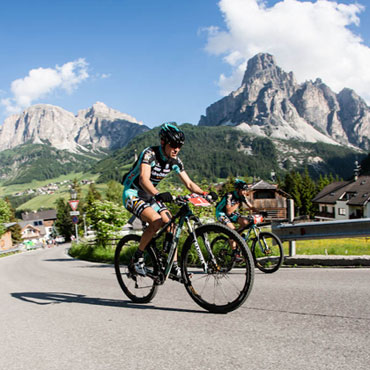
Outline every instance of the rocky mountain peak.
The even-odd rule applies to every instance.
[[[103,103],[97,102],[90,108],[79,111],[77,116],[59,107],[47,104],[38,104],[30,107],[20,114],[12,115],[5,120],[0,131],[0,151],[13,148],[19,145],[27,143],[47,144],[58,149],[63,149],[73,152],[78,152],[82,150],[105,148],[116,148],[124,145],[135,136],[140,133],[149,129],[133,117],[108,107]]]
[[[242,86],[251,84],[255,81],[258,81],[263,84],[269,83],[271,84],[284,86],[287,82],[290,84],[295,83],[293,73],[287,73],[282,70],[276,63],[274,56],[266,53],[259,53],[247,62],[247,68],[244,75],[242,82]]]
[[[313,142],[324,142],[334,144],[353,146],[366,150],[370,149],[370,110],[366,103],[350,89],[344,89],[337,95],[318,78],[314,82],[308,81],[301,84],[297,83],[292,72],[287,73],[280,68],[271,54],[260,53],[249,60],[240,88],[210,106],[206,110],[206,115],[201,117],[199,124],[207,126],[232,125],[256,135]]]
[[[142,124],[142,122],[137,121],[135,118],[127,114],[111,108],[102,102],[97,101],[90,109],[80,110],[76,116],[83,118],[95,117],[96,118],[104,119],[108,118],[110,120],[114,119],[117,120],[123,120],[131,122],[137,124]]]

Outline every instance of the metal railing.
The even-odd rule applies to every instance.
[[[364,218],[366,219],[343,220],[320,222],[312,222],[289,224],[280,224],[272,226],[272,231],[283,241],[289,241],[290,245],[289,254],[294,257],[295,253],[295,241],[300,240],[326,239],[335,238],[367,237],[370,237],[370,218]]]
[[[2,254],[13,253],[19,251],[19,247],[14,248],[5,250],[0,250],[0,255]]]

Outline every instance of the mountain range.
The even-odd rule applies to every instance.
[[[136,120],[135,118],[108,107],[104,103],[98,102],[88,109],[80,110],[76,115],[59,107],[46,104],[40,104],[32,106],[20,114],[13,115],[7,118],[0,129],[0,151],[13,148],[25,144],[47,144],[59,150],[66,150],[73,153],[86,153],[103,149],[116,149],[125,145],[139,133],[149,130],[149,128]]]
[[[238,173],[236,166],[257,176],[266,175],[271,170],[277,172],[292,169],[300,170],[307,165],[318,174],[330,171],[345,177],[354,160],[361,160],[370,149],[370,110],[365,101],[352,90],[346,88],[336,94],[320,80],[297,83],[292,71],[288,73],[280,69],[272,55],[261,52],[249,60],[241,85],[237,90],[209,106],[197,126],[185,127],[190,136],[182,152],[193,165],[189,166],[192,171],[216,178]],[[8,117],[0,128],[0,180],[7,183],[24,183],[33,179],[42,180],[75,170],[82,171],[94,170],[103,173],[103,179],[119,178],[118,171],[129,166],[134,157],[132,152],[141,150],[143,146],[157,144],[158,132],[149,128],[131,116],[108,107],[103,103],[97,102],[90,108],[81,110],[75,115],[59,107],[43,104],[31,106],[22,113]],[[264,151],[274,156],[274,161],[265,161]],[[202,157],[202,164],[195,164],[194,152]],[[207,144],[208,152],[197,150],[204,147],[204,140],[212,140]],[[343,165],[334,164],[335,160],[340,160]],[[338,150],[342,150],[344,154],[338,155]],[[242,163],[237,160],[238,153]],[[228,155],[222,152],[227,149]]]
[[[260,53],[249,60],[241,85],[237,90],[206,108],[206,115],[201,117],[199,126],[211,126],[230,125],[242,130],[261,136],[280,139],[294,139],[305,142],[322,142],[332,144],[343,145],[364,150],[370,150],[370,110],[365,101],[352,90],[345,88],[337,94],[333,91],[319,79],[298,84],[292,72],[287,73],[280,68],[272,55],[265,53]]]

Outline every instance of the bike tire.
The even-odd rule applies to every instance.
[[[254,238],[252,246],[252,252],[254,260],[255,266],[261,271],[265,273],[273,273],[277,271],[281,266],[283,262],[284,258],[284,254],[282,244],[279,238],[274,234],[270,232],[262,232],[259,234],[259,238]],[[263,241],[265,241],[269,247],[269,251],[264,253],[265,245],[263,245]]]
[[[252,289],[254,280],[254,264],[252,256],[244,241],[239,234],[224,225],[216,224],[207,224],[199,227],[195,230],[196,238],[200,247],[206,263],[208,271],[204,272],[203,268],[196,250],[193,235],[189,235],[184,244],[182,254],[182,276],[186,290],[194,301],[200,306],[209,311],[215,313],[227,313],[236,309],[242,305],[249,295]],[[221,236],[225,238],[234,240],[243,256],[243,263],[234,265],[229,271],[228,266],[223,265],[225,262],[220,252],[225,245],[220,238],[220,245],[213,243],[213,253],[216,259],[216,264],[214,264],[205,246],[205,239],[211,244],[214,239]]]
[[[236,263],[234,256],[233,256],[228,244],[230,240],[226,238],[228,237],[223,236],[219,236],[212,240],[211,244],[211,248],[213,251],[215,247],[219,242],[225,243],[225,245],[220,252],[221,257],[225,260],[225,264],[224,265],[227,271],[230,271],[235,265],[235,261]]]
[[[158,286],[152,276],[158,275],[158,263],[154,252],[151,246],[147,246],[144,252],[144,257],[145,265],[151,277],[138,275],[135,271],[132,263],[134,254],[138,247],[141,237],[138,235],[133,234],[131,235],[127,235],[118,242],[115,252],[115,270],[117,279],[120,286],[123,291],[130,300],[136,303],[147,303],[151,301],[157,293]]]

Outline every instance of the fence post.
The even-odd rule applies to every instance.
[[[288,212],[288,219],[289,223],[293,223],[294,221],[295,216],[294,213],[294,201],[293,199],[289,199],[287,200]],[[289,256],[294,256],[296,253],[296,243],[293,239],[292,241],[289,241]]]

